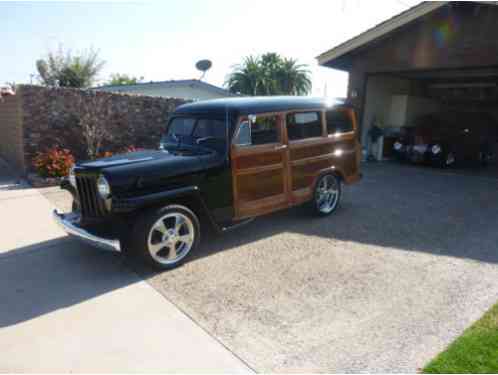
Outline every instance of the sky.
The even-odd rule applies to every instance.
[[[23,83],[36,82],[36,60],[61,46],[76,53],[92,48],[97,50],[105,65],[99,76],[100,84],[109,78],[110,73],[123,73],[138,77],[143,76],[146,81],[199,78],[201,74],[195,67],[196,60],[209,59],[214,63],[203,80],[221,87],[233,67],[242,62],[244,56],[275,52],[308,65],[312,75],[312,96],[346,96],[347,73],[319,66],[314,57],[419,2],[410,0],[397,1],[327,0],[249,0],[167,0],[161,1],[127,2],[0,2],[0,84],[7,82]]]

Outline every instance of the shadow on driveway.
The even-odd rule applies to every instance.
[[[19,248],[0,258],[0,294],[1,298],[0,319],[0,328],[9,326],[32,319],[50,312],[72,306],[114,290],[121,288],[137,281],[137,276],[124,267],[122,258],[117,254],[103,252],[68,238],[61,238],[48,241],[24,248]]]
[[[287,232],[364,244],[414,252],[422,252],[451,257],[466,258],[489,263],[498,263],[498,179],[463,175],[431,169],[404,166],[396,164],[384,163],[369,165],[364,169],[364,178],[359,184],[344,187],[342,203],[335,215],[325,218],[318,218],[311,216],[305,207],[299,207],[256,219],[253,223],[221,236],[211,235],[193,258],[201,258],[218,252],[237,248],[238,246]]]
[[[366,167],[365,177],[361,183],[345,189],[342,205],[334,216],[326,218],[315,218],[310,216],[303,206],[263,217],[248,225],[221,236],[210,234],[198,251],[188,262],[195,262],[212,255],[230,250],[239,252],[242,257],[249,255],[242,253],[249,250],[246,245],[254,244],[252,249],[256,250],[258,241],[285,233],[292,233],[310,236],[309,247],[313,249],[313,237],[339,240],[416,252],[422,252],[453,257],[466,258],[489,263],[498,263],[498,231],[496,227],[498,220],[498,184],[489,179],[445,174],[413,168],[384,164]],[[107,253],[66,237],[11,251],[7,257],[0,257],[0,294],[2,301],[0,312],[0,328],[28,320],[52,311],[70,306],[98,296],[107,292],[136,282],[136,276],[128,272],[124,257],[117,254]],[[145,278],[158,273],[133,265]]]

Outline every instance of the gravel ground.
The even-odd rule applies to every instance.
[[[365,165],[363,182],[345,188],[341,206],[335,215],[321,219],[311,218],[301,207],[258,219],[247,226],[222,236],[209,236],[196,254],[183,267],[167,272],[157,273],[135,268],[155,288],[250,365],[257,371],[297,372],[414,372],[439,352],[498,299],[498,210],[498,185],[493,178],[463,176],[456,174],[384,163]]]

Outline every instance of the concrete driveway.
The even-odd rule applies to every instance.
[[[58,369],[124,371],[124,363],[132,370],[178,369],[207,370],[218,367],[219,371],[248,370],[211,337],[185,323],[186,318],[174,305],[256,371],[379,372],[414,372],[440,351],[498,299],[498,209],[498,180],[441,173],[437,171],[386,164],[364,166],[365,179],[361,183],[345,189],[343,204],[335,216],[322,219],[311,218],[300,208],[258,219],[248,226],[220,237],[210,236],[192,259],[182,267],[169,272],[153,273],[137,265],[126,265],[121,258],[60,237],[44,242],[33,231],[25,237],[36,239],[37,246],[24,245],[0,260],[0,294],[8,309],[0,309],[0,354],[9,361],[0,361],[0,370],[23,370],[54,371]],[[168,344],[169,333],[184,323],[186,339],[178,345],[179,359],[175,361],[171,351],[154,351]],[[55,189],[46,189],[41,192],[57,205],[68,207],[68,201]],[[141,323],[151,321],[141,335]],[[128,270],[133,267],[142,278]],[[23,212],[34,212],[32,205]],[[167,298],[162,298],[149,284]]]
[[[392,164],[374,164],[364,166],[364,181],[345,190],[343,204],[335,216],[323,219],[309,218],[301,208],[258,219],[248,226],[221,237],[208,239],[195,259],[178,269],[158,274],[141,273],[154,287],[259,371],[414,372],[439,352],[498,299],[498,180],[443,173],[436,170],[407,167]]]
[[[24,189],[3,176],[4,188],[0,188],[0,372],[128,372],[195,372],[238,373],[251,371],[243,362],[124,265],[120,256],[98,251],[68,238],[52,223],[50,215],[53,206],[35,189]]]

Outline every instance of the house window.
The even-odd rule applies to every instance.
[[[326,112],[327,130],[328,134],[334,134],[352,132],[353,130],[353,125],[351,115],[348,110],[340,109],[334,109]]]
[[[322,125],[320,112],[303,112],[299,113],[287,114],[287,131],[289,140],[297,140],[322,136]]]

